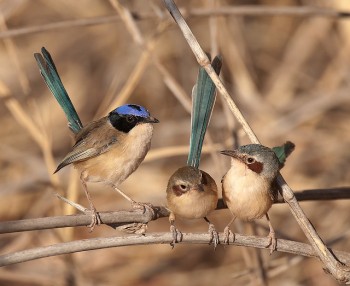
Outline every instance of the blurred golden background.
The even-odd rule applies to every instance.
[[[41,78],[33,54],[45,46],[52,55],[63,82],[83,122],[106,115],[109,111],[126,102],[144,105],[162,122],[155,126],[152,148],[143,164],[122,184],[121,189],[137,201],[165,206],[165,190],[168,178],[179,167],[185,164],[189,141],[190,119],[190,94],[197,77],[198,65],[184,38],[161,1],[70,0],[2,0],[0,4],[0,123],[0,197],[0,221],[68,214],[74,211],[53,195],[53,190],[88,207],[75,170],[69,166],[53,176],[56,165],[71,147],[72,139],[64,114]],[[293,190],[336,187],[350,185],[350,137],[350,21],[346,18],[323,16],[271,15],[236,15],[229,9],[248,4],[265,11],[278,5],[301,8],[305,5],[340,11],[350,11],[350,2],[346,0],[330,1],[314,0],[302,1],[290,0],[280,1],[272,0],[250,1],[204,0],[200,1],[176,1],[204,50],[223,57],[222,80],[263,144],[272,147],[289,140],[297,144],[282,173]],[[98,250],[42,259],[0,268],[0,285],[268,285],[338,285],[334,280],[323,272],[321,263],[317,260],[279,253],[268,255],[269,251],[219,246],[214,253],[212,245],[176,245],[173,251],[169,245],[151,245]],[[249,141],[218,94],[201,163],[202,169],[212,174],[218,184],[229,166],[229,159],[216,152]],[[349,250],[350,203],[346,201],[302,202],[302,207],[325,242],[338,241],[330,246],[340,250]],[[72,229],[38,231],[0,235],[1,254],[35,247],[86,238],[125,235],[105,226],[99,226],[91,234],[86,226]],[[270,212],[270,217],[279,238],[307,241],[286,205],[275,205]],[[96,207],[100,211],[130,209],[129,203],[106,186],[88,184]],[[267,222],[262,220],[252,224],[235,223],[233,230],[240,233],[267,235]],[[206,232],[208,227],[203,220],[176,222],[182,232]],[[221,232],[230,219],[229,210],[218,210],[209,217]],[[165,218],[149,224],[148,232],[165,232],[169,230],[169,221]]]

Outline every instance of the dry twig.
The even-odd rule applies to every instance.
[[[87,239],[35,248],[3,255],[0,256],[0,266],[3,266],[28,261],[41,258],[84,251],[106,248],[136,245],[165,244],[169,244],[172,242],[173,238],[171,233],[151,233],[153,234],[141,235],[120,236],[104,238],[97,238]],[[310,257],[317,257],[317,255],[311,246],[303,243],[279,239],[277,241],[277,251],[295,254]],[[265,249],[268,244],[268,238],[261,238],[253,236],[243,236],[236,233],[234,241],[230,239],[230,245],[253,247]],[[182,244],[209,244],[211,239],[209,233],[200,233],[196,234],[190,233],[183,233]],[[339,251],[335,251],[336,255],[345,263],[350,263],[350,254]],[[223,234],[219,234],[221,245],[223,242]]]
[[[195,8],[186,11],[187,15],[198,17],[218,15],[229,16],[235,15],[266,16],[284,15],[287,16],[317,17],[344,18],[349,17],[349,12],[345,11],[338,11],[331,9],[315,7],[294,7],[290,6],[286,7],[275,7],[263,5],[256,6],[254,5],[244,5],[233,7],[229,6],[210,9]],[[6,31],[0,32],[0,39],[12,37],[16,37],[29,34],[44,32],[77,27],[96,25],[108,24],[122,20],[120,16],[113,15],[113,16],[92,17],[90,18],[64,21],[36,26],[29,26],[22,28],[14,29],[10,29]],[[157,15],[148,13],[131,13],[136,20],[143,20],[152,19],[158,17]]]
[[[58,194],[55,194],[58,198],[62,200],[84,214],[79,214],[63,216],[50,217],[9,221],[0,222],[0,233],[8,233],[28,231],[48,229],[67,227],[86,226],[91,222],[91,216],[89,213],[85,213],[85,208],[78,204],[72,202],[63,197]],[[99,212],[101,218],[102,224],[113,225],[113,227],[126,224],[135,223],[146,223],[169,215],[169,211],[165,207],[159,206],[154,206],[155,214],[154,218],[151,211],[147,209],[144,212],[140,210],[128,211],[121,211]],[[322,189],[317,189],[297,191],[295,195],[298,201],[334,200],[341,199],[350,199],[350,187],[342,187],[344,188]],[[220,199],[217,206],[217,210],[223,209],[227,208],[222,199]],[[281,197],[274,203],[285,203]]]

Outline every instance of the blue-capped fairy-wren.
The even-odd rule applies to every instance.
[[[155,118],[151,117],[149,111],[142,106],[134,104],[127,104],[119,107],[110,112],[107,116],[83,126],[79,117],[64,87],[52,58],[48,51],[42,47],[42,55],[38,53],[34,55],[40,69],[41,74],[50,90],[64,111],[68,120],[68,124],[74,135],[75,143],[71,150],[57,167],[55,173],[67,165],[72,164],[81,172],[80,179],[87,198],[89,202],[92,215],[92,220],[89,226],[92,231],[95,225],[100,223],[100,219],[94,206],[87,188],[86,182],[102,182],[112,186],[133,204],[138,204],[117,188],[128,176],[136,170],[145,157],[150,148],[153,131],[153,123],[160,122]]]

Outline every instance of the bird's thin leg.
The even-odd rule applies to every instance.
[[[91,197],[88,191],[87,187],[83,174],[80,177],[81,183],[84,191],[88,200],[92,217],[92,221],[91,222],[88,226],[90,228],[90,232],[92,232],[93,231],[96,224],[98,225],[101,224],[101,220],[92,201]]]
[[[175,214],[171,212],[169,216],[170,228],[170,232],[171,232],[173,237],[173,241],[169,244],[172,246],[173,249],[175,245],[175,243],[183,241],[182,240],[182,234],[175,226]]]
[[[275,234],[275,232],[273,228],[269,218],[268,213],[266,213],[266,218],[268,222],[270,232],[269,230],[269,234],[268,236],[269,240],[269,244],[266,246],[269,247],[270,245],[270,254],[272,254],[276,249],[277,244],[277,240]]]
[[[132,199],[128,196],[122,191],[118,188],[119,187],[114,186],[114,190],[118,192],[121,195],[127,200],[129,201],[134,209],[142,209],[144,213],[146,210],[146,208],[150,210],[152,214],[152,217],[155,217],[155,212],[153,208],[152,204],[148,203],[143,203],[137,202]]]
[[[210,244],[213,243],[214,245],[214,250],[215,250],[219,242],[219,237],[214,225],[209,221],[207,217],[204,217],[204,220],[209,224],[209,228],[208,231],[211,236],[209,245]]]
[[[233,237],[233,242],[235,238],[235,237],[234,233],[229,229],[230,225],[235,221],[236,217],[237,216],[233,216],[233,217],[226,227],[225,226],[224,233],[224,242],[225,244],[229,244],[229,239],[231,234]]]
[[[114,185],[114,190],[116,191],[121,195],[132,204],[135,204],[136,202],[128,196],[122,191],[118,188],[115,186]]]

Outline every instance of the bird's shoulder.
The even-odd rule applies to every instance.
[[[114,146],[121,143],[123,139],[123,134],[115,129],[113,127],[109,122],[107,116],[97,121],[92,122],[87,125],[75,136],[76,142],[69,153],[65,157],[56,170],[56,172],[60,169],[69,164],[77,162],[84,161],[97,156],[110,150]]]
[[[124,134],[122,132],[118,132],[110,123],[107,116],[100,119],[92,122],[85,126],[75,137],[75,144],[72,148],[76,148],[83,145],[85,149],[86,148],[99,148],[108,145],[116,143],[119,141],[121,141]]]

